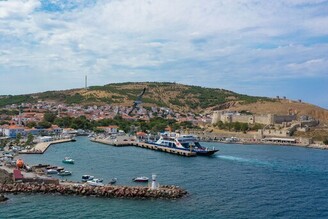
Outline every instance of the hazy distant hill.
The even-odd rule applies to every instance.
[[[177,111],[184,112],[193,112],[197,113],[223,109],[244,110],[256,113],[269,113],[286,114],[289,110],[301,115],[307,114],[323,121],[328,121],[328,111],[319,107],[304,103],[300,103],[287,100],[280,100],[264,97],[257,97],[238,94],[234,92],[222,89],[216,89],[172,83],[146,82],[140,83],[124,83],[110,84],[102,86],[93,86],[86,89],[76,89],[61,91],[49,91],[35,94],[11,96],[0,96],[0,106],[11,104],[18,104],[22,102],[36,102],[39,100],[52,101],[60,103],[89,105],[94,104],[98,105],[107,104],[111,104],[128,106],[132,104],[135,99],[145,86],[147,90],[143,97],[143,107],[157,106],[168,107]]]

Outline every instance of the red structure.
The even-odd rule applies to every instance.
[[[13,178],[14,182],[16,182],[20,180],[23,180],[23,176],[20,170],[18,169],[14,169],[13,172]]]

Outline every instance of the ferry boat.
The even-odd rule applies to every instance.
[[[164,147],[173,148],[183,150],[191,151],[196,153],[197,155],[210,156],[220,150],[214,148],[212,149],[202,146],[199,142],[197,137],[193,135],[180,135],[177,133],[165,133],[153,144],[158,145]]]

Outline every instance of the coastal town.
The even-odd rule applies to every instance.
[[[296,116],[296,112],[290,111],[284,115],[266,114],[259,115],[246,112],[225,111],[225,110],[209,112],[205,114],[183,113],[174,111],[169,108],[163,107],[140,107],[131,115],[127,114],[132,108],[128,106],[110,105],[98,106],[69,105],[43,101],[34,104],[30,103],[14,104],[8,105],[0,109],[0,138],[2,145],[9,142],[16,143],[16,146],[23,145],[29,148],[33,142],[43,142],[58,139],[68,138],[74,135],[87,135],[96,131],[109,135],[115,135],[125,133],[135,135],[138,133],[138,137],[145,138],[146,135],[156,135],[162,131],[177,131],[168,125],[161,126],[157,129],[145,130],[145,127],[136,126],[131,122],[140,121],[146,124],[151,120],[155,118],[160,118],[166,121],[173,121],[177,124],[184,124],[178,127],[178,132],[194,134],[204,141],[213,141],[245,143],[268,143],[287,144],[325,148],[324,143],[311,138],[293,136],[295,132],[304,133],[320,125],[320,121],[306,115]],[[115,118],[119,118],[123,121],[128,121],[131,127],[121,127],[115,122]],[[68,118],[82,119],[83,122],[78,121],[75,125],[64,123],[68,121],[62,120]],[[89,127],[83,121],[97,122],[101,125]],[[107,122],[104,126],[103,120]],[[108,121],[116,124],[108,123]]]
[[[324,142],[315,142],[312,138],[296,137],[292,136],[296,132],[308,132],[311,128],[319,126],[320,121],[306,115],[298,116],[291,111],[284,115],[267,114],[263,115],[258,115],[247,112],[238,112],[221,110],[205,114],[179,113],[165,107],[138,107],[134,115],[129,115],[130,107],[106,105],[102,106],[89,106],[58,104],[39,100],[38,104],[24,103],[19,105],[11,104],[1,109],[0,122],[0,148],[3,152],[1,156],[1,170],[11,174],[6,179],[13,183],[5,186],[1,186],[0,192],[54,193],[88,195],[111,197],[143,197],[176,198],[184,196],[187,192],[176,187],[157,187],[155,193],[145,189],[125,187],[113,189],[112,185],[100,190],[90,187],[86,189],[83,183],[62,181],[46,176],[53,171],[59,174],[70,175],[69,171],[47,164],[41,164],[31,167],[26,164],[19,166],[15,157],[20,154],[43,154],[52,144],[56,144],[74,141],[76,136],[89,136],[90,141],[115,146],[134,146],[190,157],[205,154],[209,156],[217,152],[216,148],[210,149],[199,146],[197,150],[191,148],[196,146],[179,147],[179,142],[192,141],[193,145],[198,145],[198,141],[206,141],[223,143],[246,144],[290,145],[323,149],[328,149]],[[150,130],[136,126],[133,122],[140,121],[148,123],[157,118],[171,122]],[[71,118],[84,121],[73,125],[64,122],[66,118]],[[85,121],[93,122],[96,126],[86,127]],[[172,130],[174,122],[180,124],[179,129]],[[39,183],[50,185],[41,187],[32,183]],[[24,186],[18,185],[14,182],[24,182]],[[128,126],[121,124],[125,122],[130,122]],[[59,126],[58,121],[62,122],[63,127]],[[161,141],[163,133],[167,136]],[[193,141],[190,136],[197,136]],[[118,124],[117,119],[123,122]],[[102,125],[105,120],[107,125]],[[170,133],[175,133],[172,138]]]

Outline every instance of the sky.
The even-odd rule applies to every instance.
[[[214,88],[221,88],[244,94],[271,97],[281,96],[314,104],[328,109],[328,0],[158,0],[0,0],[0,95],[14,94],[26,94],[51,90],[63,90],[84,87],[84,77],[88,75],[88,85],[102,85],[111,83],[152,81],[171,82]]]

